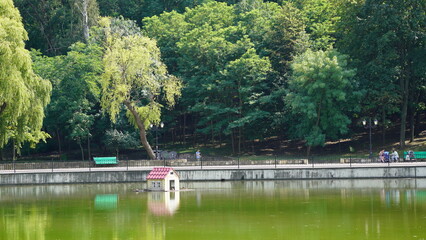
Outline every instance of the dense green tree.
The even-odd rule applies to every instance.
[[[321,51],[314,52],[310,50],[296,57],[291,65],[292,69],[292,75],[289,82],[289,93],[285,96],[291,112],[297,117],[298,121],[294,125],[293,129],[295,136],[305,140],[308,147],[308,156],[310,153],[310,146],[324,145],[326,140],[336,140],[348,132],[348,126],[351,121],[348,115],[349,111],[357,108],[357,101],[353,101],[354,97],[357,93],[353,79],[355,71],[351,69],[347,69],[346,56],[340,54],[334,51]]]
[[[112,121],[114,122],[123,105],[127,108],[129,120],[139,129],[140,137],[141,142],[151,159],[155,159],[155,155],[146,138],[146,130],[151,123],[156,124],[160,122],[161,118],[161,96],[169,106],[174,106],[176,97],[180,96],[181,82],[175,77],[168,74],[165,66],[160,59],[160,53],[155,41],[138,34],[124,36],[111,32],[106,31],[106,36],[107,48],[103,59],[105,70],[101,81],[102,87],[102,96],[101,101],[103,110],[109,113]],[[109,29],[111,22],[107,19],[103,19],[104,28]]]
[[[306,27],[304,22],[302,21],[303,17],[302,12],[296,8],[290,3],[286,3],[280,8],[278,13],[272,19],[270,29],[265,35],[263,41],[265,49],[268,53],[267,55],[272,61],[274,70],[282,77],[288,74],[289,68],[289,64],[293,59],[293,57],[302,53],[309,47],[309,37],[305,30]]]
[[[275,112],[280,101],[283,107],[282,92],[288,69],[288,62],[292,60],[293,56],[305,51],[308,45],[308,37],[305,32],[305,27],[301,21],[301,12],[289,3],[282,7],[275,3],[264,3],[260,1],[251,1],[255,4],[248,4],[249,1],[244,1],[234,7],[223,3],[213,2],[204,4],[180,14],[176,12],[164,13],[159,16],[144,19],[144,28],[148,35],[157,39],[167,65],[172,72],[182,77],[186,84],[180,106],[191,111],[193,115],[201,118],[197,123],[199,132],[212,136],[212,140],[223,133],[232,135],[231,140],[251,139],[262,137],[262,133],[270,129],[270,123],[276,120]],[[238,69],[247,69],[246,73],[240,70],[230,70],[230,66],[235,67],[238,61]],[[239,81],[245,73],[249,76],[238,85]],[[257,61],[257,69],[250,65]],[[253,111],[244,111],[248,105]],[[258,75],[252,74],[251,70],[258,71]],[[255,126],[258,131],[249,131]],[[245,96],[239,91],[247,91]],[[272,59],[272,67],[269,59]]]
[[[340,20],[340,13],[339,11],[343,2],[346,2],[346,0],[292,0],[301,10],[304,17],[303,21],[306,26],[306,31],[309,35],[311,40],[311,49],[320,49],[324,50],[328,49],[333,46],[336,39],[336,32],[337,24]]]
[[[123,16],[124,18],[139,22],[144,18],[158,15],[164,12],[168,12],[172,11],[183,12],[187,7],[191,8],[210,0],[169,0],[155,1],[133,0],[97,0],[99,4],[100,11],[102,16],[118,17]]]
[[[33,50],[31,53],[32,55],[34,72],[39,75],[43,78],[49,80],[52,86],[51,97],[50,103],[46,106],[45,111],[45,118],[43,122],[44,127],[45,131],[49,133],[52,138],[46,143],[49,145],[53,145],[55,142],[55,147],[61,155],[62,149],[61,138],[64,128],[66,120],[58,118],[62,115],[61,114],[63,109],[58,105],[58,99],[61,95],[59,88],[62,79],[66,73],[65,73],[64,69],[66,69],[64,66],[62,57],[51,57],[43,56],[41,52]],[[52,139],[56,139],[53,142]]]
[[[166,40],[175,40],[173,45],[167,44],[165,49],[174,52],[166,53],[166,56],[178,56],[178,58],[171,58],[165,62],[171,65],[171,69],[176,69],[177,73],[185,78],[187,88],[184,89],[185,103],[193,112],[198,113],[202,120],[197,123],[202,127],[201,132],[214,135],[224,131],[228,134],[234,133],[229,127],[238,111],[239,100],[233,98],[238,96],[236,82],[229,77],[225,77],[225,69],[228,64],[240,57],[252,46],[248,39],[243,39],[241,29],[235,26],[236,15],[233,8],[224,3],[213,2],[188,10],[185,14],[171,13],[164,14],[159,18],[155,17],[145,20],[147,33],[159,39],[159,43],[166,43]],[[166,33],[158,30],[159,29],[170,29]],[[172,23],[176,27],[172,29],[168,28]]]
[[[80,109],[80,111],[77,111],[73,112],[71,119],[67,122],[71,130],[70,134],[70,138],[76,141],[80,148],[82,160],[84,160],[85,159],[84,154],[84,149],[82,143],[84,142],[91,137],[91,133],[90,133],[92,126],[94,122],[94,116],[89,114],[84,113],[89,110],[87,109]],[[90,157],[90,153],[88,155],[89,159]]]
[[[116,129],[110,129],[106,131],[104,141],[105,145],[109,148],[115,149],[114,150],[117,158],[119,158],[119,150],[122,149],[129,148],[133,148],[139,146],[139,143],[137,137],[133,136],[133,134],[126,131],[120,131]]]
[[[66,53],[69,47],[75,42],[80,41],[87,40],[88,34],[88,29],[96,24],[99,13],[98,6],[96,0],[39,0],[35,1],[31,0],[15,0],[17,8],[21,11],[25,27],[28,31],[29,35],[29,39],[27,43],[28,48],[38,49],[45,54],[52,56]]]
[[[44,114],[44,108],[50,99],[51,84],[34,73],[30,53],[25,48],[24,41],[28,39],[27,34],[22,23],[21,17],[17,8],[15,8],[11,0],[2,0],[0,3],[0,149],[7,144],[10,139],[13,139],[13,145],[20,148],[23,142],[28,141],[35,144],[41,140],[45,140],[48,135],[41,130]]]
[[[262,104],[263,111],[268,112],[268,117],[259,121],[256,133],[250,134],[251,138],[261,138],[274,134],[278,134],[284,137],[287,133],[288,125],[285,123],[292,122],[287,119],[286,106],[282,97],[285,93],[287,86],[287,82],[289,75],[290,63],[296,55],[303,53],[310,45],[309,35],[305,32],[306,28],[303,12],[297,8],[292,2],[284,2],[281,6],[275,3],[252,0],[239,2],[237,9],[244,11],[240,14],[240,24],[244,26],[258,53],[262,56],[266,56],[270,59],[272,67],[272,71],[268,74],[266,91],[259,100]]]
[[[366,104],[367,112],[383,112],[383,120],[387,113],[392,113],[394,108],[398,106],[401,124],[400,133],[400,146],[404,147],[408,111],[415,115],[416,96],[419,96],[420,91],[425,91],[420,86],[424,86],[426,77],[425,68],[426,46],[426,2],[421,0],[407,0],[373,1],[367,1],[351,5],[347,8],[352,10],[353,14],[348,14],[348,18],[344,19],[341,29],[346,29],[346,38],[338,45],[341,49],[357,59],[359,76],[367,90],[366,102],[371,104]]]
[[[263,109],[263,99],[268,85],[266,82],[268,73],[272,71],[269,59],[265,57],[262,58],[257,55],[254,49],[250,49],[238,59],[230,62],[226,66],[223,72],[224,80],[220,87],[224,87],[221,93],[226,96],[232,96],[228,106],[224,106],[229,112],[222,112],[222,117],[229,120],[224,132],[232,132],[238,136],[238,153],[241,153],[241,142],[246,139],[242,139],[244,135],[248,136],[252,141],[255,137],[259,137],[258,130],[258,123],[267,119],[271,114]],[[209,119],[210,115],[204,117]]]
[[[349,68],[357,68],[356,80],[351,80],[348,89],[357,90],[352,84],[359,81],[364,94],[361,115],[380,118],[382,127],[401,121],[401,139],[405,139],[405,128],[409,123],[413,140],[415,122],[419,121],[425,108],[426,75],[425,28],[425,2],[421,0],[395,0],[387,1],[357,0],[292,0],[265,2],[261,0],[221,1],[195,0],[162,1],[122,0],[16,0],[17,5],[22,11],[24,24],[30,35],[27,47],[40,49],[46,55],[64,54],[56,57],[47,57],[34,52],[34,71],[44,79],[49,79],[53,87],[51,102],[47,107],[44,130],[52,136],[47,147],[66,145],[76,149],[79,145],[84,159],[83,143],[87,143],[90,156],[90,141],[116,148],[134,130],[112,122],[103,115],[97,114],[101,111],[100,100],[102,96],[104,110],[111,113],[111,119],[120,122],[126,119],[126,109],[130,120],[140,131],[135,131],[150,154],[147,137],[149,123],[157,124],[161,116],[173,138],[177,134],[194,142],[221,142],[231,142],[235,154],[246,147],[248,141],[278,135],[283,138],[292,135],[306,140],[309,146],[321,145],[325,140],[338,138],[347,131],[348,109],[356,109],[356,100],[346,100],[354,94],[347,94],[344,100],[321,107],[319,126],[314,119],[306,118],[303,124],[293,125],[311,110],[308,103],[294,105],[296,96],[304,94],[291,72],[291,63],[296,73],[295,64],[309,58],[303,54],[310,47],[310,54],[322,59],[312,63],[319,65],[335,56],[343,70],[347,68],[340,54],[329,50],[334,48],[348,55]],[[163,107],[174,104],[176,82],[167,72],[182,79],[184,86],[179,104],[172,110]],[[343,122],[337,129],[321,125],[334,110],[334,106],[344,109],[335,116]],[[97,2],[100,2],[100,14],[120,17],[102,19],[97,26]],[[0,102],[0,118],[10,104]],[[327,76],[326,69],[318,69],[318,79]],[[104,71],[103,65],[108,67],[104,75],[102,92],[99,80]],[[161,52],[161,63],[158,50],[154,43],[143,35],[156,40]],[[143,34],[138,27],[142,17],[153,16],[142,20]],[[7,65],[0,65],[7,71],[4,75],[10,78]],[[15,132],[9,129],[8,134],[12,140]],[[8,21],[2,21],[1,34]],[[104,141],[106,131],[111,141]],[[1,44],[0,49],[7,49],[9,45]],[[142,124],[137,122],[137,117],[142,117]],[[6,62],[10,64],[14,62],[7,58]],[[11,31],[18,36],[20,31]]]
[[[90,144],[91,128],[99,111],[99,104],[100,88],[97,83],[102,71],[102,49],[96,45],[88,45],[81,43],[76,43],[71,47],[71,51],[65,56],[47,57],[38,54],[34,55],[35,69],[42,76],[51,80],[53,86],[52,99],[46,110],[46,125],[45,129],[57,140],[59,153],[61,153],[61,140],[67,139],[76,141],[82,150],[82,143],[86,142]],[[84,159],[83,150],[82,155]]]

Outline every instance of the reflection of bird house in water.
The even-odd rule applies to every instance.
[[[176,211],[179,207],[180,201],[180,193],[178,192],[152,192],[148,193],[148,208],[150,212],[154,215],[159,216],[172,216]]]
[[[171,168],[163,167],[159,167],[161,168],[154,168],[148,175],[146,179],[147,179],[147,184],[148,190],[155,191],[174,191],[174,190],[178,191],[179,189],[179,177],[175,171]]]

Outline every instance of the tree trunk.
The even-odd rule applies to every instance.
[[[90,162],[91,156],[91,149],[90,138],[88,135],[87,139],[88,147],[87,145],[88,149],[88,159]]]
[[[83,0],[83,9],[82,13],[83,17],[83,35],[86,42],[88,42],[89,38],[89,31],[88,14],[88,10],[87,12],[88,6],[88,1],[90,0]]]
[[[250,142],[252,143],[251,147],[252,145],[252,154],[255,154],[255,140],[254,139]]]
[[[308,144],[307,151],[307,157],[309,158],[311,151],[311,147],[313,146],[309,145]]]
[[[176,141],[176,132],[177,132],[175,127],[171,129],[172,144],[175,145]]]
[[[183,132],[182,141],[185,146],[186,143],[186,120],[187,116],[186,113],[184,113],[183,118]]]
[[[317,117],[315,127],[319,127],[320,123],[321,112],[322,108],[322,98],[318,104]],[[311,151],[311,147],[313,146],[309,145],[308,144],[307,153],[307,157],[309,158]]]
[[[151,160],[155,160],[157,158],[156,157],[149,143],[148,142],[146,135],[145,127],[142,120],[136,110],[131,104],[130,101],[125,101],[124,103],[125,105],[129,110],[132,114],[135,119],[137,127],[138,127],[139,131],[140,139],[141,143],[146,151],[148,155]]]
[[[7,105],[5,101],[0,107],[0,116],[1,114],[5,109]]]
[[[340,155],[341,153],[341,139],[339,139],[338,142],[338,149]]]
[[[386,113],[384,108],[382,108],[382,123],[383,121],[382,126],[382,145],[385,146],[386,144]]]
[[[79,10],[82,16],[82,24],[83,36],[86,43],[87,43],[89,38],[89,34],[88,11],[88,7],[89,3],[87,2],[90,0],[78,0],[81,1],[81,5],[80,7],[80,3],[76,2],[75,4],[76,6]]]
[[[193,122],[193,128],[192,126],[193,130],[193,138],[192,136],[193,141],[192,145],[196,147],[200,146],[199,145],[198,141],[197,143],[197,139],[196,124],[194,120]]]
[[[12,155],[12,160],[15,161],[16,159],[16,151],[15,140],[13,140],[12,145],[12,152],[13,150]]]
[[[408,101],[408,81],[402,80],[401,80],[403,87],[404,87],[402,99],[403,99],[401,113],[401,118],[400,137],[400,145],[403,150],[405,146],[405,140],[406,122],[407,117]]]
[[[235,153],[235,147],[234,134],[234,130],[231,131],[231,136],[232,150],[233,156]]]
[[[238,136],[239,134],[238,139],[238,155],[242,154],[241,153],[241,149],[242,133],[242,129],[240,126],[238,130]]]
[[[422,122],[422,118],[424,115],[420,113],[416,113],[418,114],[415,114],[415,122],[414,120],[415,124],[417,124],[415,123],[420,124]],[[419,129],[422,130],[419,128],[415,128],[414,131],[414,136],[418,135],[419,133]]]
[[[413,111],[411,111],[410,116],[410,142],[413,142],[415,137],[415,112]]]
[[[60,156],[62,155],[61,142],[59,129],[57,127],[56,131],[58,142],[58,146],[59,156]]]
[[[400,83],[402,98],[401,120],[400,137],[400,145],[403,150],[405,148],[406,126],[407,116],[408,106],[410,94],[409,89],[411,72],[410,71],[410,62],[408,59],[407,54],[408,54],[406,49],[404,45],[401,55],[403,59],[404,59],[402,64],[403,70],[402,76],[400,76]]]
[[[84,151],[83,147],[81,143],[81,141],[78,142],[81,152],[82,161],[84,161]]]

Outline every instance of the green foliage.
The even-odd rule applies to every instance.
[[[155,156],[146,138],[146,130],[151,123],[155,124],[161,121],[161,113],[162,101],[172,107],[175,103],[175,99],[179,97],[181,93],[182,83],[178,78],[169,75],[165,66],[161,61],[160,57],[160,53],[155,41],[140,34],[120,34],[120,31],[113,31],[110,19],[101,19],[106,38],[105,45],[106,49],[103,59],[104,67],[104,72],[101,79],[102,91],[101,105],[104,112],[108,112],[113,123],[125,104],[128,111],[127,115],[131,123],[139,129],[141,141],[151,158],[154,160]]]
[[[139,116],[143,116],[143,124],[146,130],[147,129],[148,129],[151,124],[157,124],[160,122],[161,118],[161,109],[162,105],[159,105],[161,104],[155,102],[151,102],[145,106],[136,107],[136,112],[137,112]],[[130,110],[127,110],[126,115],[130,123],[136,128],[138,127],[135,117]]]
[[[265,93],[266,86],[265,82],[267,74],[271,71],[271,65],[268,58],[260,58],[252,47],[252,49],[250,49],[238,59],[229,63],[223,72],[224,78],[225,80],[223,86],[227,89],[233,90],[226,95],[234,97],[233,103],[228,103],[234,108],[237,115],[229,120],[231,120],[226,127],[225,132],[230,132],[233,128],[250,127],[255,123],[267,117],[270,114],[262,110],[261,105],[259,101]],[[228,115],[232,116],[232,112]]]
[[[20,10],[23,17],[24,24],[29,33],[29,40],[27,44],[29,48],[38,49],[45,54],[52,56],[66,53],[69,47],[75,42],[84,40],[83,32],[84,24],[84,18],[82,10],[82,4],[83,0],[41,0],[37,1],[29,0],[15,0],[16,5]],[[87,15],[88,27],[95,26],[99,13],[98,6],[96,0],[85,0],[87,3]]]
[[[205,134],[204,141],[209,137],[214,141],[227,134],[234,143],[274,136],[285,138],[290,135],[307,140],[310,146],[323,144],[327,139],[336,139],[348,133],[351,113],[359,111],[359,95],[363,94],[362,115],[380,114],[381,122],[389,124],[401,121],[403,127],[408,113],[414,123],[414,116],[424,111],[426,99],[425,0],[291,0],[267,2],[260,0],[227,1],[193,0],[164,1],[74,0],[15,0],[22,12],[24,24],[29,34],[28,38],[18,13],[9,0],[1,3],[0,40],[0,126],[3,145],[10,139],[22,138],[35,142],[46,137],[46,133],[16,126],[40,125],[48,98],[50,85],[34,74],[23,41],[28,41],[28,46],[39,49],[33,52],[34,71],[44,79],[49,79],[53,89],[50,103],[46,108],[45,129],[57,142],[66,141],[81,143],[89,137],[100,144],[106,130],[112,127],[123,132],[132,131],[128,124],[146,129],[151,124],[167,121],[166,126],[173,129],[173,136],[185,140],[191,133],[197,142],[197,133]],[[85,44],[76,41],[82,40],[87,26],[92,26],[89,39],[85,38]],[[102,15],[118,17],[97,19],[97,1]],[[101,107],[109,114],[114,123],[100,115]],[[357,74],[352,78],[353,73],[346,65],[347,60],[351,68],[357,68]],[[40,52],[50,55],[64,54],[56,57],[44,57]],[[83,11],[84,2],[89,4],[87,12]],[[332,48],[349,55],[345,58]],[[138,25],[142,19],[143,33]],[[127,127],[125,131],[118,125]]]
[[[285,3],[271,19],[270,27],[267,32],[263,35],[264,40],[261,46],[266,48],[262,51],[266,51],[272,62],[274,70],[282,77],[288,74],[289,68],[289,64],[293,59],[293,57],[302,53],[309,47],[309,37],[305,31],[306,25],[302,20],[304,14],[290,3]]]
[[[340,15],[339,10],[342,3],[346,2],[346,0],[292,0],[301,10],[304,16],[304,22],[306,26],[306,32],[310,35],[311,43],[311,49],[320,49],[325,50],[331,48],[336,40],[336,32],[337,24],[340,20]]]
[[[296,136],[305,140],[307,145],[312,146],[323,145],[327,139],[335,140],[348,132],[348,127],[350,120],[347,113],[357,107],[356,102],[350,101],[350,95],[355,93],[353,78],[355,71],[351,69],[347,69],[346,56],[340,54],[334,51],[320,51],[314,52],[309,50],[303,54],[297,56],[291,65],[293,72],[289,82],[289,92],[286,97],[286,99],[291,111],[298,119],[294,124],[294,130]]]
[[[371,101],[378,102],[382,105],[394,104],[400,101],[398,94],[393,94],[387,99],[383,99],[382,94],[388,92],[401,92],[399,80],[407,74],[406,63],[409,61],[412,73],[407,73],[418,78],[424,78],[425,74],[424,61],[419,60],[426,55],[424,46],[425,42],[426,21],[425,12],[426,4],[419,1],[402,1],[394,0],[385,2],[381,1],[367,1],[363,4],[351,4],[348,8],[354,9],[352,15],[348,14],[342,23],[341,29],[346,28],[346,37],[340,42],[339,47],[350,54],[357,59],[356,63],[359,70],[360,76],[364,80],[363,84],[370,90]]]
[[[125,149],[134,148],[138,146],[139,146],[139,142],[136,136],[126,131],[120,131],[116,129],[110,129],[106,131],[104,140],[103,141],[105,145],[109,148],[113,148],[117,153],[119,149]]]
[[[401,127],[400,132],[400,145],[405,146],[405,127],[409,111],[414,116],[416,110],[414,106],[418,105],[420,99],[419,96],[424,95],[424,89],[426,78],[425,62],[426,54],[426,1],[410,0],[372,1],[368,0],[364,2],[348,4],[349,13],[345,14],[340,29],[346,29],[344,37],[338,45],[343,51],[352,55],[356,60],[355,65],[359,70],[359,76],[366,91],[365,112],[369,114],[380,111],[384,122],[388,114],[400,112]]]
[[[161,92],[165,92],[165,99],[168,104],[174,105],[174,98],[180,96],[181,82],[177,79],[168,75],[165,65],[160,61],[160,53],[155,41],[143,36],[139,35],[119,36],[112,32],[107,38],[107,43],[111,44],[107,48],[104,58],[105,71],[102,78],[102,87],[103,91],[102,102],[102,106],[105,111],[109,113],[114,123],[123,103],[127,102],[139,109],[138,112],[143,120],[148,120],[145,124],[145,128],[151,123],[155,123],[160,121],[159,114],[152,115],[151,113],[158,113],[159,104],[151,104],[150,111],[140,107],[151,103],[158,103]]]
[[[28,141],[32,143],[36,143],[47,138],[48,134],[44,133],[41,129],[44,116],[44,108],[48,103],[50,99],[51,84],[34,73],[30,53],[24,47],[24,41],[27,40],[27,34],[21,21],[21,17],[18,10],[14,6],[11,0],[4,0],[0,2],[0,107],[0,149],[12,138],[14,143],[19,149],[24,141]]]
[[[71,46],[71,51],[65,56],[48,57],[42,56],[38,53],[34,52],[33,56],[35,64],[35,70],[42,76],[51,80],[53,87],[51,103],[47,106],[46,113],[45,128],[54,135],[63,134],[67,138],[75,141],[80,144],[88,139],[92,135],[91,130],[98,113],[96,106],[98,104],[100,96],[100,87],[98,83],[98,79],[103,71],[102,62],[102,53],[101,48],[96,45],[88,45],[81,43],[77,43]]]
[[[245,33],[249,36],[250,40],[255,44],[256,49],[261,55],[265,55],[267,53],[265,51],[268,46],[263,42],[268,39],[267,36],[273,26],[273,20],[279,16],[281,8],[278,4],[274,3],[264,3],[261,1],[256,1],[252,4],[248,4],[247,1],[243,1],[236,5],[235,7],[238,14],[238,18],[239,22],[244,28]]]
[[[82,111],[78,111],[80,112],[74,112],[71,119],[68,122],[69,125],[71,129],[70,136],[73,140],[77,141],[79,144],[91,136],[90,131],[94,121],[94,117],[95,116],[86,114]]]
[[[178,0],[172,1],[168,0],[164,1],[155,1],[133,0],[128,0],[124,1],[120,0],[97,0],[99,4],[100,11],[102,16],[118,17],[122,16],[126,18],[126,19],[130,19],[138,22],[142,19],[146,17],[151,17],[166,12],[174,11],[183,12],[187,7],[191,8],[210,0]]]
[[[282,8],[277,3],[267,3],[257,2],[252,5],[245,2],[235,6],[230,6],[225,3],[212,2],[192,8],[181,14],[176,12],[164,13],[159,16],[144,19],[144,29],[148,35],[157,39],[162,51],[165,62],[174,74],[181,76],[185,83],[181,104],[184,109],[188,109],[200,117],[198,131],[205,133],[226,134],[231,134],[234,130],[243,131],[247,138],[253,139],[262,135],[274,117],[273,111],[276,111],[276,100],[281,98],[280,93],[274,97],[270,97],[276,90],[281,92],[279,84],[270,80],[273,70],[285,75],[287,66],[283,67],[295,55],[305,50],[308,40],[304,31],[305,26],[298,19],[300,12],[289,4]],[[274,59],[272,66],[268,56]]]

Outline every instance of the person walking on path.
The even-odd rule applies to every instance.
[[[201,160],[201,155],[200,150],[197,150],[195,156],[196,154],[196,160],[199,161]]]

